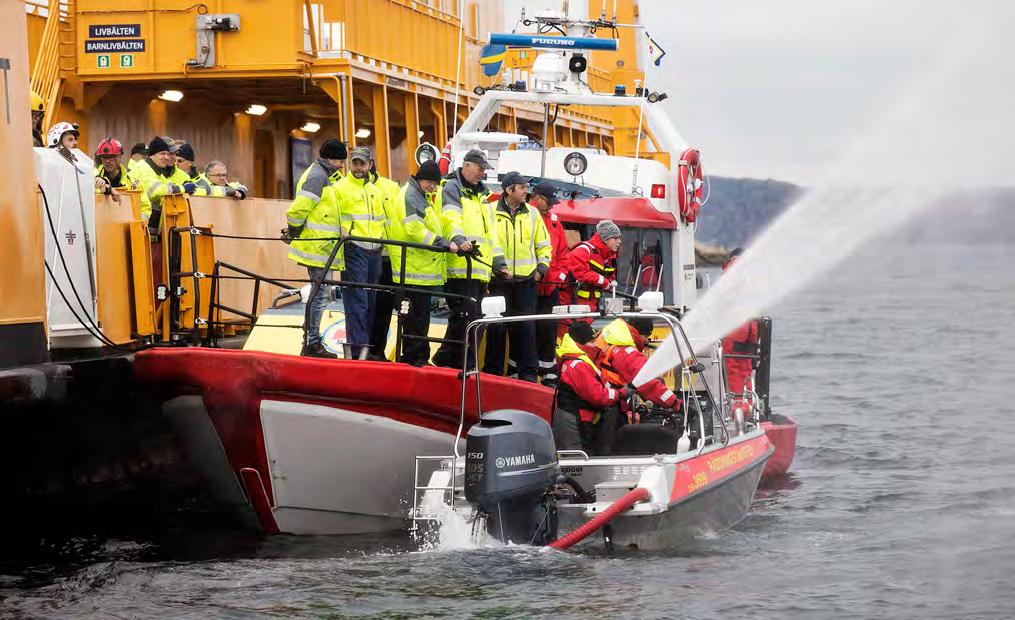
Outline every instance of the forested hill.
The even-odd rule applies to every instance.
[[[802,188],[793,184],[779,181],[720,177],[713,176],[710,180],[711,187],[706,204],[699,215],[696,239],[704,244],[731,249],[740,246],[746,246],[753,237],[762,230],[800,195]]]
[[[786,182],[740,178],[712,177],[710,195],[699,216],[696,241],[717,251],[745,246],[804,191],[802,187]],[[974,191],[954,194],[942,200],[937,207],[926,211],[909,224],[899,237],[904,240],[916,243],[1015,244],[1015,187],[990,187]]]

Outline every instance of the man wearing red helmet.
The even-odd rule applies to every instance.
[[[120,163],[123,152],[122,144],[114,138],[108,138],[99,143],[95,154],[99,164],[95,169],[95,193],[111,195],[118,201],[116,190],[127,190],[136,189],[137,181],[132,178],[126,168]]]

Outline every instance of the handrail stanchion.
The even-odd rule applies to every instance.
[[[188,227],[188,233],[190,236],[190,244],[191,266],[194,272],[192,276],[194,291],[194,299],[193,310],[194,314],[191,335],[191,341],[193,346],[198,346],[200,338],[200,310],[201,306],[200,291],[200,277],[198,274],[198,267],[197,244],[193,227]]]
[[[217,308],[217,302],[219,271],[219,263],[217,260],[212,271],[212,277],[208,305],[208,327],[203,346],[216,347],[216,339],[214,326],[216,322],[215,317],[215,311]]]
[[[400,361],[402,356],[402,337],[404,333],[404,323],[405,317],[401,311],[401,307],[405,299],[405,283],[407,247],[402,245],[399,249],[401,260],[400,259],[399,287],[398,292],[394,299],[394,306],[396,313],[396,331],[394,355],[394,360],[396,363]],[[390,317],[388,319],[390,323]]]

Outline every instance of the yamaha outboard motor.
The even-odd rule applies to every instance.
[[[545,420],[533,414],[516,410],[499,410],[484,414],[480,422],[470,428],[466,440],[465,496],[479,511],[486,514],[488,533],[503,542],[541,545],[556,539],[557,529],[556,509],[551,491],[560,474],[551,427]]]

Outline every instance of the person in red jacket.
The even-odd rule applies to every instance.
[[[618,390],[606,384],[601,373],[588,355],[595,350],[593,346],[586,344],[593,336],[592,325],[578,321],[564,337],[556,350],[560,363],[560,378],[555,396],[555,406],[552,418],[552,427],[557,450],[584,450],[590,454],[603,454],[608,452],[616,425],[616,401],[629,395],[626,389]]]
[[[597,352],[593,359],[610,385],[618,388],[630,385],[648,359],[643,352],[647,343],[646,339],[652,332],[653,327],[651,319],[639,318],[626,320],[618,318],[606,326],[594,341]],[[637,388],[637,392],[642,398],[659,406],[676,411],[682,406],[679,397],[659,379],[654,379]]]
[[[580,243],[571,250],[568,262],[568,281],[570,285],[563,288],[560,301],[561,305],[578,304],[589,306],[592,312],[599,309],[599,301],[604,292],[616,285],[616,262],[621,242],[621,230],[612,220],[602,220],[596,226],[596,232],[590,240]],[[568,327],[562,322],[558,333],[562,336]]]
[[[560,304],[561,291],[567,280],[567,270],[570,251],[568,246],[564,229],[557,215],[552,212],[552,207],[559,202],[556,193],[556,188],[551,182],[545,181],[535,186],[532,193],[531,203],[538,209],[549,233],[552,250],[550,268],[544,279],[537,286],[537,304],[536,313],[541,314],[550,314],[554,306]],[[555,350],[557,343],[557,325],[552,321],[539,321],[536,325],[536,342],[539,359],[539,377],[542,384],[552,388],[558,383],[557,364],[555,358]]]
[[[731,410],[735,410],[739,405],[746,415],[749,414],[752,403],[750,396],[754,389],[753,376],[754,365],[759,353],[759,328],[757,319],[751,319],[728,334],[722,340],[722,345],[726,375],[726,391],[732,394]],[[744,251],[740,248],[735,248],[723,266],[723,272],[727,271]]]

